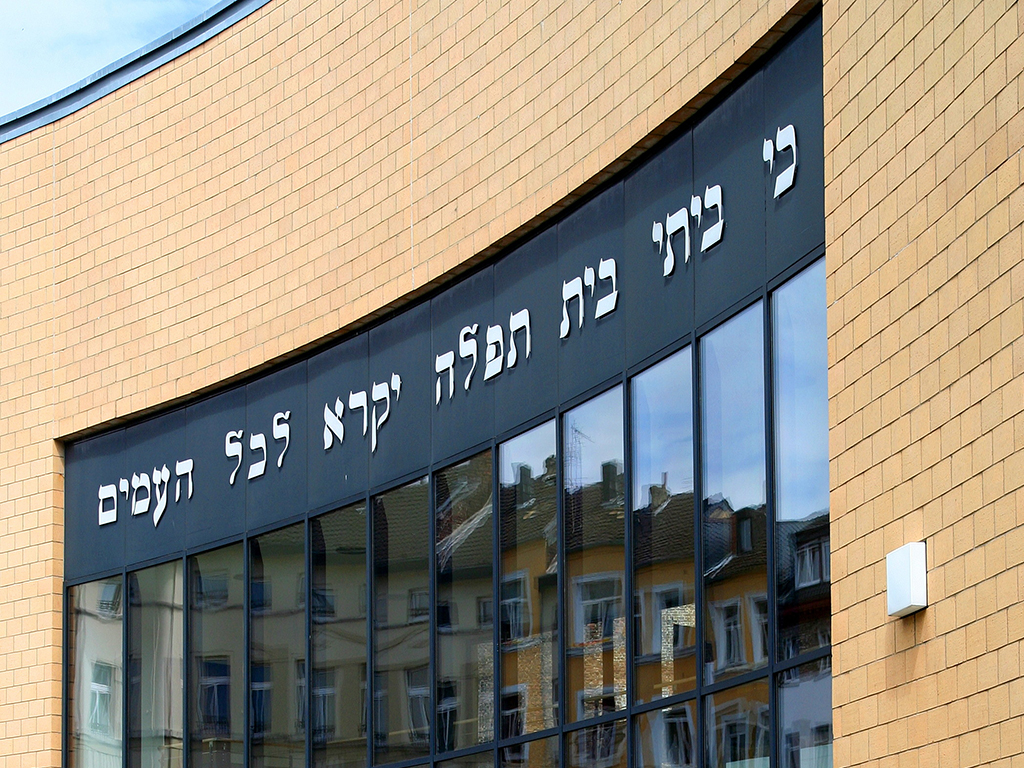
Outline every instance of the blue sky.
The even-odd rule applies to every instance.
[[[195,17],[215,4],[215,0],[0,0],[0,83],[0,117],[16,111],[77,82]]]

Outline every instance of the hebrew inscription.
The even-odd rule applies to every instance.
[[[131,478],[120,478],[118,484],[103,484],[98,487],[98,525],[103,526],[118,522],[119,496],[124,496],[125,508],[130,511],[131,516],[145,515],[152,511],[154,527],[158,526],[169,506],[168,493],[172,473],[166,464],[158,468],[154,467],[151,471],[133,472]],[[187,479],[188,485],[187,499],[192,499],[193,485],[192,473],[194,464],[192,459],[175,461],[176,489],[174,503],[178,503],[181,498],[181,479]]]

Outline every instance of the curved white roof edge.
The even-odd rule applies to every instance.
[[[76,83],[32,104],[0,117],[0,144],[71,114],[198,46],[270,2],[270,0],[222,0],[207,11],[155,40]]]

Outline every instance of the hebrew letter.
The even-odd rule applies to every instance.
[[[117,522],[117,488],[114,484],[104,485],[99,487],[98,496],[98,524],[101,526]],[[111,503],[110,508],[105,508],[107,501]]]
[[[365,437],[367,430],[367,396],[365,391],[355,392],[350,391],[349,400],[349,409],[354,410],[361,407],[363,414],[363,422],[362,433]]]
[[[511,313],[509,322],[510,334],[509,352],[507,358],[507,367],[512,369],[517,363],[518,357],[518,353],[515,340],[515,333],[520,330],[525,330],[526,340],[526,350],[525,355],[528,360],[532,351],[532,345],[530,319],[529,309],[525,308],[517,312]]]
[[[673,273],[675,264],[675,257],[672,237],[681,230],[685,233],[684,246],[684,263],[688,262],[690,254],[689,212],[685,207],[666,217],[667,243],[667,253],[663,263],[663,274],[666,278]]]
[[[400,394],[401,390],[402,382],[400,375],[396,373],[392,373],[390,383],[391,389],[395,392],[395,396],[396,402],[400,399]]]
[[[371,435],[371,452],[375,452],[377,445],[377,440],[378,432],[389,416],[390,410],[390,391],[387,383],[374,383],[371,390],[371,395],[374,402],[372,417],[373,427]],[[376,402],[386,402],[385,409],[378,418]]]
[[[486,334],[486,362],[484,376],[485,381],[490,379],[501,373],[504,359],[504,346],[503,327],[499,325],[497,326],[488,326]]]
[[[438,405],[441,400],[441,396],[442,388],[441,384],[442,378],[442,373],[447,370],[448,376],[448,389],[449,399],[452,399],[454,392],[454,366],[455,356],[454,351],[449,351],[435,357],[435,373],[438,375],[435,383],[435,404]]]
[[[262,451],[262,458],[258,461],[251,464],[248,470],[247,480],[251,480],[264,474],[267,461],[267,444],[265,435],[262,433],[250,433],[250,439],[249,443],[251,451]]]
[[[133,515],[148,513],[151,499],[151,485],[149,476],[146,472],[139,475],[133,473],[132,480],[132,502],[131,507]],[[139,489],[145,489],[146,495],[144,499],[139,498]]]
[[[165,464],[161,469],[154,468],[152,474],[153,488],[156,499],[156,506],[154,510],[153,524],[156,528],[165,511],[167,506],[167,496],[169,488],[170,471]],[[161,494],[161,487],[163,491]]]
[[[652,228],[652,242],[658,245],[658,253],[661,254],[663,249],[664,231],[664,227],[660,221],[654,221]]]
[[[617,274],[616,261],[613,259],[601,259],[599,263],[599,269],[598,273],[601,280],[611,280],[612,286],[611,292],[607,295],[600,298],[596,304],[595,318],[600,318],[610,313],[616,309],[618,295],[617,286]]]
[[[177,476],[175,501],[178,502],[180,498],[180,477],[187,475],[188,479],[188,485],[187,498],[191,500],[193,493],[193,478],[192,474],[194,465],[192,458],[180,461],[176,461],[175,472]],[[239,452],[239,466],[240,464],[241,455]],[[239,433],[239,438],[241,437],[241,433]]]
[[[702,202],[700,196],[692,196],[690,204],[690,212],[697,220],[697,226],[700,228],[702,216]]]
[[[124,496],[126,501],[128,501],[130,489],[129,482],[127,478],[120,478],[119,485],[120,491]]]
[[[587,266],[584,272],[584,284],[590,288],[591,295],[593,298],[596,283],[595,274],[593,267]]]
[[[568,302],[574,298],[578,299],[579,304],[578,319],[578,327],[582,328],[584,315],[583,298],[583,283],[581,277],[577,277],[572,280],[567,282],[563,282],[562,296],[563,302],[563,306],[562,319],[560,327],[560,338],[565,338],[569,335],[570,323],[568,312]]]
[[[236,467],[232,472],[229,479],[229,484],[233,485],[242,462],[242,455],[243,449],[241,441],[243,434],[242,430],[230,431],[226,434],[225,441],[225,455],[230,458],[235,457],[238,459]]]
[[[478,361],[478,341],[474,338],[480,325],[475,324],[463,328],[460,334],[460,339],[459,354],[462,359],[466,359],[472,356],[472,363],[471,368],[465,379],[464,388],[468,392],[471,383],[471,379]]]
[[[288,449],[290,442],[290,425],[287,423],[290,418],[290,410],[276,413],[273,420],[273,435],[276,441],[285,440],[285,445],[277,460],[278,469],[282,468],[284,456]]]
[[[762,153],[764,162],[769,163],[769,174],[773,173],[774,161],[774,154],[775,150],[774,145],[771,139],[765,139],[763,143],[763,151]]]
[[[793,161],[791,165],[781,172],[776,180],[774,191],[774,198],[777,198],[793,186],[795,179],[795,173],[798,161],[795,128],[792,124],[785,127],[777,129],[776,140],[777,149],[780,153],[787,149],[792,149],[793,155]]]
[[[718,208],[718,221],[704,232],[702,239],[701,248],[702,252],[721,241],[724,227],[724,214],[722,202],[722,189],[720,184],[713,187],[706,187],[704,198],[704,207],[708,210],[714,208]]]
[[[341,418],[344,411],[344,405],[340,399],[336,397],[335,410],[332,412],[328,404],[325,403],[323,416],[325,425],[323,430],[324,448],[325,451],[329,450],[333,444],[335,435],[341,445],[344,441],[344,428]]]

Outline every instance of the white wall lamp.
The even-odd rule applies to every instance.
[[[893,551],[886,556],[888,616],[903,617],[927,607],[926,547],[924,542],[911,542]]]

